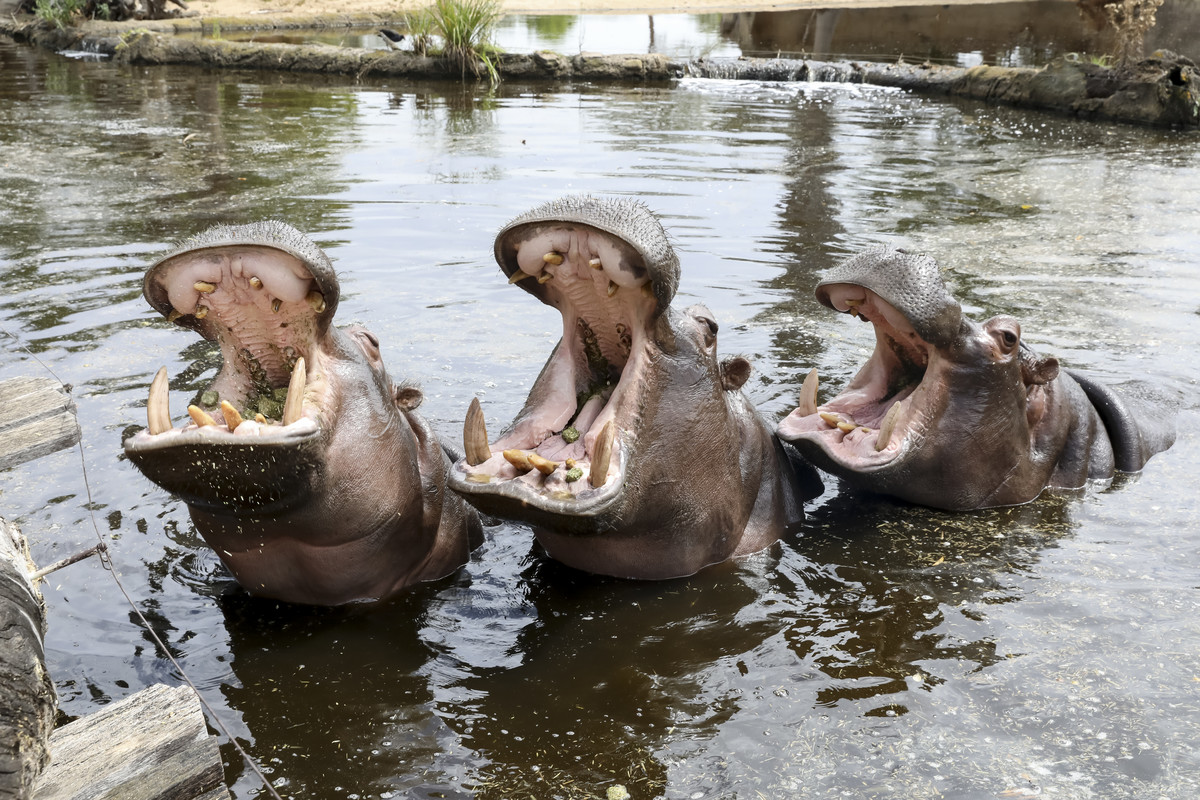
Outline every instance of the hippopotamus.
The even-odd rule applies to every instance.
[[[390,382],[376,337],[363,327],[336,328],[331,324],[339,302],[339,283],[326,253],[296,229],[277,220],[234,226],[219,225],[188,239],[155,260],[145,275],[142,292],[149,303],[168,319],[218,343],[223,363],[213,382],[189,406],[185,425],[172,427],[166,367],[154,377],[147,406],[149,427],[124,441],[125,454],[148,478],[185,501],[196,528],[242,586],[253,594],[293,603],[334,605],[385,598],[414,583],[443,577],[463,565],[483,534],[478,514],[445,485],[451,459],[426,421],[416,412],[423,395],[414,385]]]
[[[798,407],[777,425],[779,437],[794,444],[808,460],[853,486],[935,508],[963,510],[1020,504],[1034,499],[1046,488],[1080,488],[1089,480],[1111,479],[1115,471],[1139,471],[1150,457],[1174,443],[1174,422],[1159,409],[1142,413],[1135,392],[1121,393],[1082,374],[1061,368],[1057,359],[1040,355],[1023,340],[1020,323],[1010,316],[996,316],[981,323],[968,318],[946,287],[933,257],[879,245],[845,261],[823,276],[815,291],[823,305],[872,323],[876,338],[875,351],[839,396],[818,404],[816,370],[805,380]]]
[[[535,382],[521,411],[497,440],[490,443],[478,397],[472,402],[464,423],[464,457],[453,464],[450,485],[487,514],[530,524],[539,543],[550,557],[584,571],[625,578],[660,579],[689,575],[709,565],[766,548],[802,517],[802,501],[821,492],[816,472],[781,443],[741,390],[752,369],[744,357],[717,357],[718,324],[709,310],[698,304],[679,312],[670,306],[679,282],[679,260],[657,216],[637,200],[574,195],[554,200],[522,214],[503,227],[495,238],[494,256],[508,280],[562,313],[563,335]]]

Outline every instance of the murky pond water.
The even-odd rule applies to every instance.
[[[85,437],[82,452],[66,451],[0,474],[0,511],[21,523],[41,564],[107,539],[123,582],[206,697],[287,797],[597,797],[619,782],[636,798],[927,797],[1194,798],[1200,787],[1200,480],[1195,469],[1200,339],[1200,174],[1192,135],[923,99],[880,89],[690,81],[675,87],[580,89],[504,84],[496,92],[402,81],[349,85],[315,78],[124,67],[71,61],[0,42],[0,325],[0,379],[52,371],[72,387]],[[139,296],[142,271],[153,252],[212,223],[279,217],[314,235],[342,270],[341,322],[362,321],[379,336],[391,374],[421,381],[425,415],[453,442],[470,399],[480,395],[493,431],[514,415],[560,332],[559,316],[505,282],[491,257],[492,235],[510,216],[562,193],[585,192],[639,196],[663,216],[684,262],[679,303],[705,302],[721,323],[720,350],[753,359],[749,394],[771,420],[792,408],[805,372],[818,365],[832,391],[847,380],[874,344],[869,329],[823,309],[812,296],[819,271],[876,240],[935,253],[970,314],[1013,313],[1034,345],[1110,382],[1148,378],[1181,404],[1179,442],[1138,476],[1010,509],[951,515],[843,493],[831,480],[797,536],[759,555],[682,580],[645,584],[593,578],[543,560],[523,526],[497,525],[461,572],[372,609],[313,611],[253,600],[240,593],[191,527],[184,506],[150,484],[120,456],[123,435],[142,426],[149,380],[161,364],[193,391],[214,374],[215,349],[158,318]],[[177,674],[137,625],[109,575],[93,560],[54,575],[45,591],[50,614],[47,655],[65,713],[78,716]],[[256,796],[257,785],[227,744],[227,776],[238,798]]]

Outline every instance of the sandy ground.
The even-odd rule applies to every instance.
[[[749,11],[783,10],[810,7],[875,7],[888,5],[951,4],[977,2],[982,0],[781,0],[744,0],[618,0],[500,0],[506,13],[517,14],[539,13],[548,14],[585,14],[602,13],[625,14],[714,13]],[[396,17],[432,2],[432,0],[184,0],[190,10],[205,17],[220,16],[277,15],[291,17],[309,15],[376,13]]]

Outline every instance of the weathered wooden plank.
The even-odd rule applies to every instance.
[[[216,739],[208,734],[198,697],[189,686],[173,688],[159,683],[56,730],[50,740],[52,760],[38,782],[34,800],[228,800],[229,794],[223,783],[222,763]]]
[[[73,445],[80,440],[80,432],[73,402],[58,382],[47,378],[18,377],[0,382],[0,469],[4,469]]]
[[[37,777],[48,761],[47,741],[53,727],[56,705],[54,688],[44,664],[45,609],[42,598],[29,579],[32,566],[24,540],[16,526],[0,518],[0,798],[30,798]]]

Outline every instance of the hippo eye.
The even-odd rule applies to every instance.
[[[1004,330],[1002,333],[1002,339],[1005,346],[1011,348],[1017,343],[1017,337],[1015,333],[1009,330]]]

